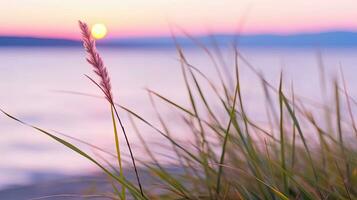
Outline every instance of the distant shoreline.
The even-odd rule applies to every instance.
[[[238,46],[249,47],[331,47],[357,47],[357,32],[342,32],[305,33],[289,35],[266,34],[256,35],[243,35],[238,37]],[[81,47],[82,43],[78,40],[51,38],[21,37],[11,36],[0,36],[0,47]],[[129,38],[117,38],[98,41],[98,46],[112,47],[117,48],[174,48],[175,46],[173,38],[164,36],[166,37],[151,37]],[[179,44],[186,47],[192,47],[197,46],[197,42],[207,45],[211,45],[215,43],[219,45],[231,45],[237,37],[231,34],[218,34],[214,35],[207,35],[195,36],[195,42],[186,37],[177,37],[176,39]]]

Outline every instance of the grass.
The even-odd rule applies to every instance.
[[[95,47],[95,43],[86,32],[84,23],[81,23],[86,51],[90,54],[88,61],[93,67],[100,80],[99,84],[93,79],[88,77],[103,93],[109,104],[115,138],[117,166],[108,162],[102,163],[99,158],[90,155],[68,141],[51,132],[27,123],[2,110],[6,116],[24,125],[29,126],[46,135],[89,160],[107,175],[113,189],[107,197],[111,199],[257,199],[275,200],[280,199],[357,199],[357,131],[354,119],[353,107],[357,105],[356,101],[348,94],[347,87],[341,70],[342,85],[337,80],[333,82],[334,88],[334,106],[322,101],[322,109],[308,110],[305,102],[295,94],[293,85],[288,92],[284,86],[283,73],[277,87],[268,82],[235,48],[235,75],[227,78],[220,74],[218,85],[189,62],[179,44],[176,45],[190,107],[180,105],[152,90],[147,90],[161,128],[157,127],[133,111],[115,102],[111,91],[109,75]],[[263,126],[247,114],[245,104],[241,90],[239,67],[239,61],[244,62],[260,79],[264,93],[265,105],[269,126]],[[177,160],[175,164],[180,170],[173,172],[164,165],[141,136],[136,123],[143,123],[161,135],[171,144],[170,148]],[[158,101],[170,105],[182,118],[196,142],[189,148],[183,143],[175,139],[166,119],[162,117],[156,105]],[[143,148],[152,162],[136,160],[126,136],[126,132],[119,116],[117,108],[127,113]],[[136,173],[136,181],[126,179],[122,164],[121,148],[119,144],[119,136],[122,132],[129,148],[132,167]],[[153,183],[149,185],[142,184],[135,162],[140,162],[142,167],[151,173]],[[208,90],[210,90],[225,115],[216,114],[208,98]],[[214,54],[204,44],[198,44],[214,63],[217,70],[221,67]],[[322,72],[321,79],[324,90],[326,90],[326,79]],[[216,55],[221,55],[219,47],[215,47]],[[83,142],[82,143],[100,150],[97,146]],[[347,109],[342,109],[344,101]],[[120,133],[116,125],[120,125]],[[66,139],[76,139],[71,136]],[[324,96],[328,91],[323,91]]]

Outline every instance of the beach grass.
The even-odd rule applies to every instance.
[[[110,199],[232,199],[264,199],[268,200],[287,199],[357,199],[357,131],[352,107],[357,105],[356,101],[350,96],[341,70],[340,81],[333,81],[334,104],[328,103],[326,94],[326,102],[321,102],[322,107],[313,111],[308,109],[304,100],[294,93],[294,87],[285,87],[283,73],[281,73],[279,85],[275,86],[267,81],[259,71],[238,51],[237,46],[233,45],[235,55],[234,75],[227,77],[220,73],[221,66],[209,48],[201,44],[197,45],[207,54],[217,68],[218,83],[211,80],[196,67],[189,63],[182,48],[176,42],[176,47],[189,102],[189,108],[179,104],[152,90],[146,89],[160,123],[158,127],[134,111],[116,103],[112,95],[109,75],[90,35],[86,35],[85,23],[81,23],[85,48],[89,56],[88,62],[91,64],[99,78],[99,84],[92,78],[88,77],[101,91],[109,104],[113,125],[117,164],[105,163],[85,152],[75,145],[51,132],[27,123],[3,110],[0,111],[10,118],[24,125],[29,126],[46,135],[89,160],[107,175],[113,189],[107,196]],[[245,102],[241,90],[239,62],[244,62],[259,79],[264,93],[265,109],[261,113],[267,113],[268,126],[263,126],[246,113],[246,105],[251,102]],[[172,172],[160,160],[141,136],[135,123],[143,123],[165,138],[169,144],[176,160],[175,165],[179,170]],[[184,121],[195,142],[190,148],[175,138],[168,125],[169,121],[162,116],[156,106],[158,101],[171,106]],[[146,153],[152,162],[137,160],[126,135],[136,133],[127,133],[116,109],[120,109],[126,112],[142,144],[138,144]],[[121,148],[119,144],[119,134],[123,134],[130,152],[131,166],[135,172],[136,180],[127,179],[122,166]],[[135,162],[141,162],[140,166],[151,173],[153,184],[143,184]],[[209,95],[214,95],[223,111],[218,114],[209,102],[206,92],[207,88],[213,92]],[[326,90],[326,78],[321,74],[322,90]]]

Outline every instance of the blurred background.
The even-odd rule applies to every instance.
[[[93,36],[97,38],[98,47],[112,78],[114,96],[117,102],[137,112],[155,124],[157,120],[145,89],[150,88],[171,99],[184,105],[189,105],[176,50],[172,38],[173,34],[182,46],[189,62],[202,71],[211,79],[218,82],[219,78],[211,58],[198,43],[212,49],[214,56],[227,83],[233,74],[234,60],[233,42],[236,41],[242,55],[273,84],[278,85],[280,71],[283,70],[288,89],[293,83],[296,93],[314,102],[321,101],[321,93],[319,74],[319,55],[321,55],[326,76],[331,79],[339,76],[341,66],[344,72],[347,83],[351,86],[357,84],[355,77],[357,70],[357,2],[353,0],[328,1],[320,0],[303,0],[297,1],[275,0],[228,0],[214,1],[182,0],[107,0],[103,1],[93,0],[53,0],[49,1],[37,0],[13,0],[0,2],[0,107],[25,121],[46,129],[60,132],[96,145],[110,151],[114,151],[110,113],[110,109],[103,99],[79,94],[101,95],[100,91],[82,74],[92,75],[91,69],[85,60],[85,54],[81,45],[78,19],[87,22],[92,29]],[[95,172],[95,167],[89,162],[46,137],[9,119],[0,115],[0,189],[68,176]],[[240,61],[242,78],[242,92],[246,101],[253,102],[248,105],[248,113],[264,124],[265,119],[261,116],[263,92],[258,77],[248,68],[246,63]],[[167,106],[159,104],[160,109],[167,118],[172,119],[172,125],[177,131],[177,139],[190,141],[182,127],[178,126],[179,117],[173,114]],[[138,124],[145,140],[151,144],[154,151],[163,153],[160,148],[162,138],[156,133],[142,125]],[[141,152],[136,134],[128,134],[136,152]],[[121,113],[129,133],[134,132],[126,113]],[[356,95],[356,91],[350,90],[352,97]]]

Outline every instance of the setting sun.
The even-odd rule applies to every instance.
[[[92,36],[96,39],[100,39],[104,38],[107,34],[107,29],[105,25],[103,24],[96,24],[92,26],[91,32]]]

